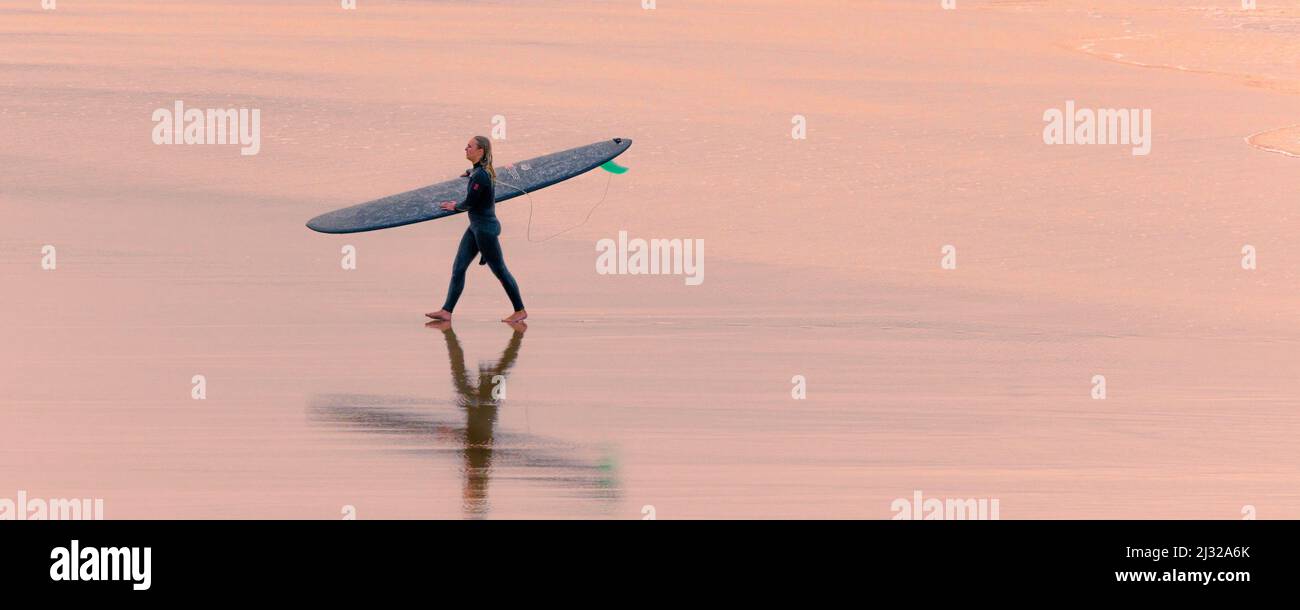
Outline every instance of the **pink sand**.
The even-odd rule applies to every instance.
[[[1207,11],[1194,2],[960,2],[953,12],[935,2],[663,2],[648,12],[635,2],[361,3],[355,12],[316,2],[62,2],[51,12],[30,1],[0,3],[0,271],[0,496],[104,497],[107,518],[339,518],[347,505],[361,518],[639,518],[648,504],[659,518],[891,518],[890,502],[922,489],[927,497],[999,498],[1002,518],[1238,518],[1248,504],[1263,518],[1300,518],[1295,440],[1300,433],[1300,252],[1295,243],[1300,160],[1249,145],[1248,137],[1298,124],[1297,8]],[[502,204],[505,252],[533,315],[494,421],[474,420],[457,401],[442,333],[421,323],[441,301],[462,218],[344,237],[311,233],[302,223],[321,212],[449,178],[466,167],[460,151],[468,135],[490,132],[495,114],[509,121],[496,155],[503,163],[619,135],[636,140],[602,205],[585,226],[543,244],[525,239],[528,200]],[[1153,154],[1134,158],[1125,147],[1045,147],[1040,116],[1068,99],[1092,106],[1153,109]],[[151,112],[181,98],[194,107],[260,107],[263,149],[251,158],[223,146],[164,147],[150,143]],[[637,237],[704,238],[708,279],[694,288],[673,277],[596,276],[593,243],[624,230]],[[474,267],[454,326],[472,376],[502,355],[512,331],[494,321],[510,309],[488,272]],[[534,232],[543,236],[580,221],[607,183],[596,172],[536,194]],[[359,249],[358,270],[339,268],[342,245]],[[208,377],[208,399],[190,400],[192,375]],[[941,247],[958,247],[958,269],[939,269]],[[44,244],[58,247],[58,270],[39,268]],[[808,399],[790,398],[792,375],[808,378]],[[790,138],[792,115],[807,117],[808,139]],[[1108,377],[1108,399],[1089,397],[1095,374]],[[1244,244],[1258,251],[1258,269],[1240,268]],[[467,439],[483,424],[492,429],[491,445]]]

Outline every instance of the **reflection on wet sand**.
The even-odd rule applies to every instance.
[[[501,356],[492,364],[480,364],[477,375],[472,379],[464,363],[464,351],[449,322],[429,322],[426,327],[440,331],[446,343],[456,406],[464,413],[465,423],[461,427],[456,419],[433,412],[440,401],[412,397],[339,394],[312,396],[309,414],[312,419],[344,429],[382,435],[395,435],[405,440],[416,439],[435,454],[459,453],[463,475],[463,509],[466,518],[483,518],[490,512],[489,484],[495,469],[497,478],[509,477],[509,468],[520,468],[529,471],[516,478],[545,482],[567,488],[585,498],[602,502],[611,510],[620,495],[611,459],[586,456],[583,448],[525,433],[497,431],[498,410],[506,396],[505,381],[517,360],[526,326],[522,323],[512,324],[514,332]]]

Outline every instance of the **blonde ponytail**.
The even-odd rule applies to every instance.
[[[486,170],[491,178],[495,181],[496,175],[493,165],[492,145],[490,139],[484,136],[474,136],[474,139],[480,148],[484,153],[480,163]]]

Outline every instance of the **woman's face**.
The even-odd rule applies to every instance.
[[[471,138],[466,145],[465,151],[467,160],[473,163],[478,163],[483,157],[484,153],[477,143],[476,139]]]

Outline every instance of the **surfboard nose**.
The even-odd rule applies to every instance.
[[[625,149],[631,146],[632,140],[628,138],[614,137],[613,142],[618,145]]]

